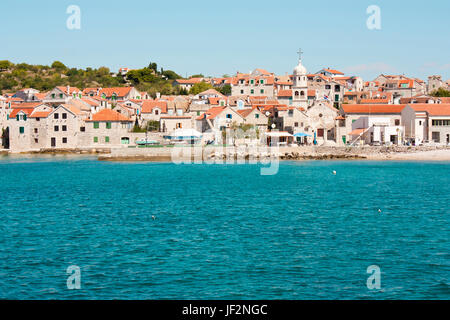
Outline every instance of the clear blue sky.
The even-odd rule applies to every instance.
[[[424,78],[431,74],[440,74],[446,79],[450,79],[450,18],[450,1],[446,0],[378,0],[305,1],[228,0],[216,1],[196,0],[188,1],[166,0],[162,1],[144,0],[115,1],[87,0],[16,0],[3,3],[0,24],[1,47],[0,60],[7,59],[15,63],[50,64],[56,59],[72,67],[93,67],[106,66],[116,71],[121,66],[133,68],[146,67],[151,60],[166,69],[171,69],[183,75],[198,73],[215,76],[233,74],[237,71],[246,72],[258,67],[280,74],[291,72],[297,61],[297,51],[300,46],[304,52],[304,64],[310,72],[315,72],[324,67],[332,67],[350,74],[359,74],[367,81],[380,73],[395,73]],[[381,8],[381,30],[369,30],[366,26],[366,7],[374,4]],[[81,7],[81,30],[66,29],[67,7],[73,4]]]

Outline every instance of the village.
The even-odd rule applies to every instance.
[[[450,146],[450,98],[431,95],[438,89],[450,90],[450,80],[445,81],[439,76],[430,76],[426,81],[401,75],[380,75],[372,81],[365,81],[357,75],[347,75],[331,68],[324,68],[314,73],[309,72],[303,63],[300,51],[300,57],[292,72],[280,76],[263,69],[256,69],[248,73],[237,72],[234,76],[218,78],[195,77],[174,80],[172,85],[188,93],[197,83],[208,83],[213,87],[197,94],[161,96],[158,92],[154,98],[132,86],[105,88],[80,88],[68,86],[59,86],[47,92],[41,92],[32,88],[25,88],[16,92],[4,93],[0,97],[0,125],[3,134],[2,139],[3,151],[9,153],[52,152],[76,150],[82,152],[121,152],[127,149],[143,149],[161,148],[180,145],[221,146],[255,143],[260,145],[297,148],[317,146],[329,147],[394,146]],[[224,86],[231,87],[231,94],[225,95],[219,91]],[[118,73],[126,75],[128,68],[121,68]]]

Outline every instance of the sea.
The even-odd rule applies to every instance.
[[[198,164],[103,162],[91,157],[58,156],[18,157],[0,157],[0,299],[153,299],[243,299],[335,300],[450,299],[450,162],[299,161],[280,162],[275,174],[261,174],[264,164]]]

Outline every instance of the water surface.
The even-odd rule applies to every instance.
[[[107,163],[81,157],[4,158],[0,159],[1,222],[0,227],[0,298],[13,299],[450,299],[449,211],[450,195],[450,163],[369,162],[283,162],[276,176],[260,176],[260,165],[178,165],[162,163]],[[368,291],[366,270],[371,264],[381,267],[381,290]],[[66,268],[74,264],[81,268],[81,290],[68,290]]]

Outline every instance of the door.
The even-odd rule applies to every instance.
[[[323,138],[324,136],[324,129],[317,129],[317,136]]]
[[[56,139],[57,138],[53,137],[51,139],[51,147],[56,147]]]

